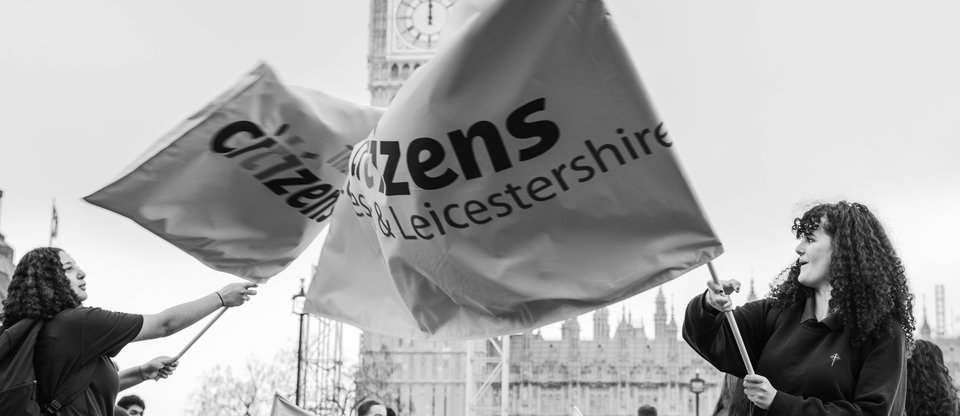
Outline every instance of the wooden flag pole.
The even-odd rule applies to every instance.
[[[736,341],[736,343],[745,366],[748,375],[753,375],[755,373],[748,355],[747,351],[732,310],[728,310],[723,312],[726,317],[727,321],[731,328]],[[713,282],[720,286],[719,278],[711,261],[707,263]]]
[[[175,356],[174,361],[178,361],[184,354],[210,327],[215,322],[219,319],[228,308],[224,306],[218,312],[206,325],[180,352]]]

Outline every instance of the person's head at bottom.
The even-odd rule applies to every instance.
[[[368,399],[360,402],[356,407],[356,416],[387,416],[387,412],[386,408],[380,401],[372,399]]]
[[[643,405],[638,408],[637,412],[638,416],[657,416],[657,412],[656,408],[650,405]]]
[[[126,410],[127,414],[131,416],[143,416],[145,408],[145,403],[139,396],[135,395],[128,395],[121,398],[118,402],[118,406]]]

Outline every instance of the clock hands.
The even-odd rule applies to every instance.
[[[433,4],[433,0],[428,0],[428,17],[427,24],[431,26],[432,26],[432,18]]]
[[[457,0],[396,0],[398,3],[396,11],[397,28],[402,36],[412,46],[420,48],[432,49],[441,36],[441,30],[444,26],[448,17],[448,7]],[[433,11],[437,12],[435,17]]]

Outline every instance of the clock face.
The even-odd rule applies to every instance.
[[[449,8],[455,0],[401,0],[397,6],[396,15],[396,29],[403,39],[411,45],[419,48],[428,49],[436,48],[440,38],[440,32],[447,20]]]

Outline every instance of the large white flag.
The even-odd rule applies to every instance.
[[[352,151],[349,174],[308,295],[307,310],[341,320],[371,331],[413,338],[454,339],[487,337],[534,328],[616,302],[670,280],[717,257],[723,250],[685,179],[674,149],[682,144],[655,113],[601,0],[504,0],[484,12],[404,84],[372,135]]]
[[[283,86],[267,64],[260,64],[230,89],[165,136],[118,180],[84,199],[127,217],[213,268],[261,283],[282,270],[314,240],[331,214],[346,172],[348,156],[353,145],[368,135],[382,113],[381,109],[357,105],[319,92]]]

